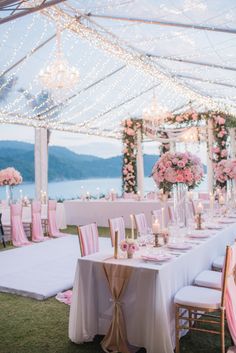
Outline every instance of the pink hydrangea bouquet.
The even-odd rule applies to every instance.
[[[134,239],[124,239],[126,240],[122,240],[120,244],[120,248],[123,252],[127,252],[127,254],[128,258],[132,258],[133,254],[137,251],[139,250],[139,249],[138,245]]]
[[[225,184],[226,181],[229,180],[236,179],[236,160],[228,160],[224,159],[215,165],[214,170],[216,180],[220,183]]]
[[[175,153],[167,152],[163,154],[153,167],[152,172],[152,176],[156,184],[160,188],[165,192],[171,191],[174,184],[182,183],[187,185],[188,189],[193,189],[200,184],[202,180],[204,175],[204,171],[202,163],[198,157],[188,152],[183,153],[177,152]]]
[[[1,170],[0,171],[0,186],[8,185],[13,186],[17,185],[22,183],[22,179],[23,180],[21,175],[20,172],[15,169],[11,167]]]

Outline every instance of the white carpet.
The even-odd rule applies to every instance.
[[[13,293],[34,298],[40,300],[42,300],[55,295],[59,292],[72,288],[77,260],[80,255],[80,248],[77,236],[72,235],[50,240],[40,243],[34,244],[20,248],[0,252],[0,292],[4,292]],[[111,242],[109,238],[99,238],[99,244],[101,250],[111,246]]]

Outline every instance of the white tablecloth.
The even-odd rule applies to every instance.
[[[234,224],[219,231],[199,244],[194,244],[193,248],[175,259],[161,265],[143,262],[139,257],[131,260],[121,259],[117,260],[111,259],[112,253],[98,253],[78,260],[73,289],[73,301],[70,309],[69,330],[69,338],[76,343],[91,341],[96,334],[105,334],[110,323],[112,310],[111,298],[102,267],[102,263],[106,258],[107,262],[132,266],[134,269],[122,300],[129,342],[134,345],[146,348],[147,353],[173,353],[175,343],[175,317],[173,300],[176,292],[185,285],[191,284],[196,276],[204,269],[210,269],[213,261],[217,256],[224,254],[226,245],[233,243],[236,233],[236,225]]]
[[[124,218],[126,228],[127,227],[131,227],[130,220],[130,214],[134,214],[143,213],[146,215],[148,223],[151,227],[151,211],[162,207],[161,201],[155,200],[136,201],[132,200],[118,200],[114,201],[100,200],[92,200],[88,201],[74,200],[64,201],[66,217],[67,224],[76,225],[83,225],[91,223],[96,222],[98,226],[108,226],[108,219],[111,218],[123,216]]]

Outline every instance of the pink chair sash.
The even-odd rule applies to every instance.
[[[109,219],[110,233],[111,238],[112,246],[114,246],[115,240],[115,231],[117,231],[118,229],[119,242],[125,239],[125,226],[123,217],[116,217],[118,218]]]
[[[142,214],[138,214],[134,215],[135,222],[137,231],[138,232],[141,234],[147,234],[148,232],[148,227],[146,218],[145,214],[141,213]]]
[[[82,226],[79,229],[79,233],[81,248],[81,256],[86,256],[88,255],[99,251],[98,233],[97,224],[93,223],[88,225]]]
[[[228,264],[228,269],[227,273],[228,273],[226,280],[225,304],[226,314],[227,321],[230,333],[234,343],[236,346],[236,299],[235,301],[236,295],[236,244],[235,244],[230,247],[229,253]]]
[[[27,238],[25,234],[22,222],[22,205],[20,204],[12,204],[10,205],[11,215],[11,221],[12,237],[12,241],[14,246],[18,246],[29,245],[30,243]]]
[[[57,226],[56,219],[56,213],[57,201],[53,200],[49,200],[48,203],[48,227],[49,235],[53,237],[61,237],[67,235],[64,233],[60,232],[60,231]]]
[[[34,200],[31,205],[32,219],[32,241],[36,242],[40,242],[45,240],[43,233],[42,225],[41,220],[41,203],[42,202]]]

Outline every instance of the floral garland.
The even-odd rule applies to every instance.
[[[227,149],[228,127],[235,127],[235,120],[233,117],[221,112],[214,112],[210,111],[203,113],[199,113],[191,110],[181,114],[173,115],[168,118],[168,123],[176,124],[181,127],[184,126],[197,126],[201,125],[202,121],[205,120],[211,119],[213,123],[213,131],[214,141],[213,146],[208,146],[209,150],[211,147],[213,156],[212,159],[214,171],[219,161],[227,159],[228,154]],[[215,186],[222,188],[226,186],[226,182],[221,182],[216,179],[215,182]]]
[[[124,148],[123,149],[123,155],[122,178],[122,188],[124,193],[137,193],[137,168],[136,164],[137,148],[137,135],[138,131],[142,130],[142,119],[126,119],[122,124],[124,128],[123,131],[123,140],[122,138]]]

